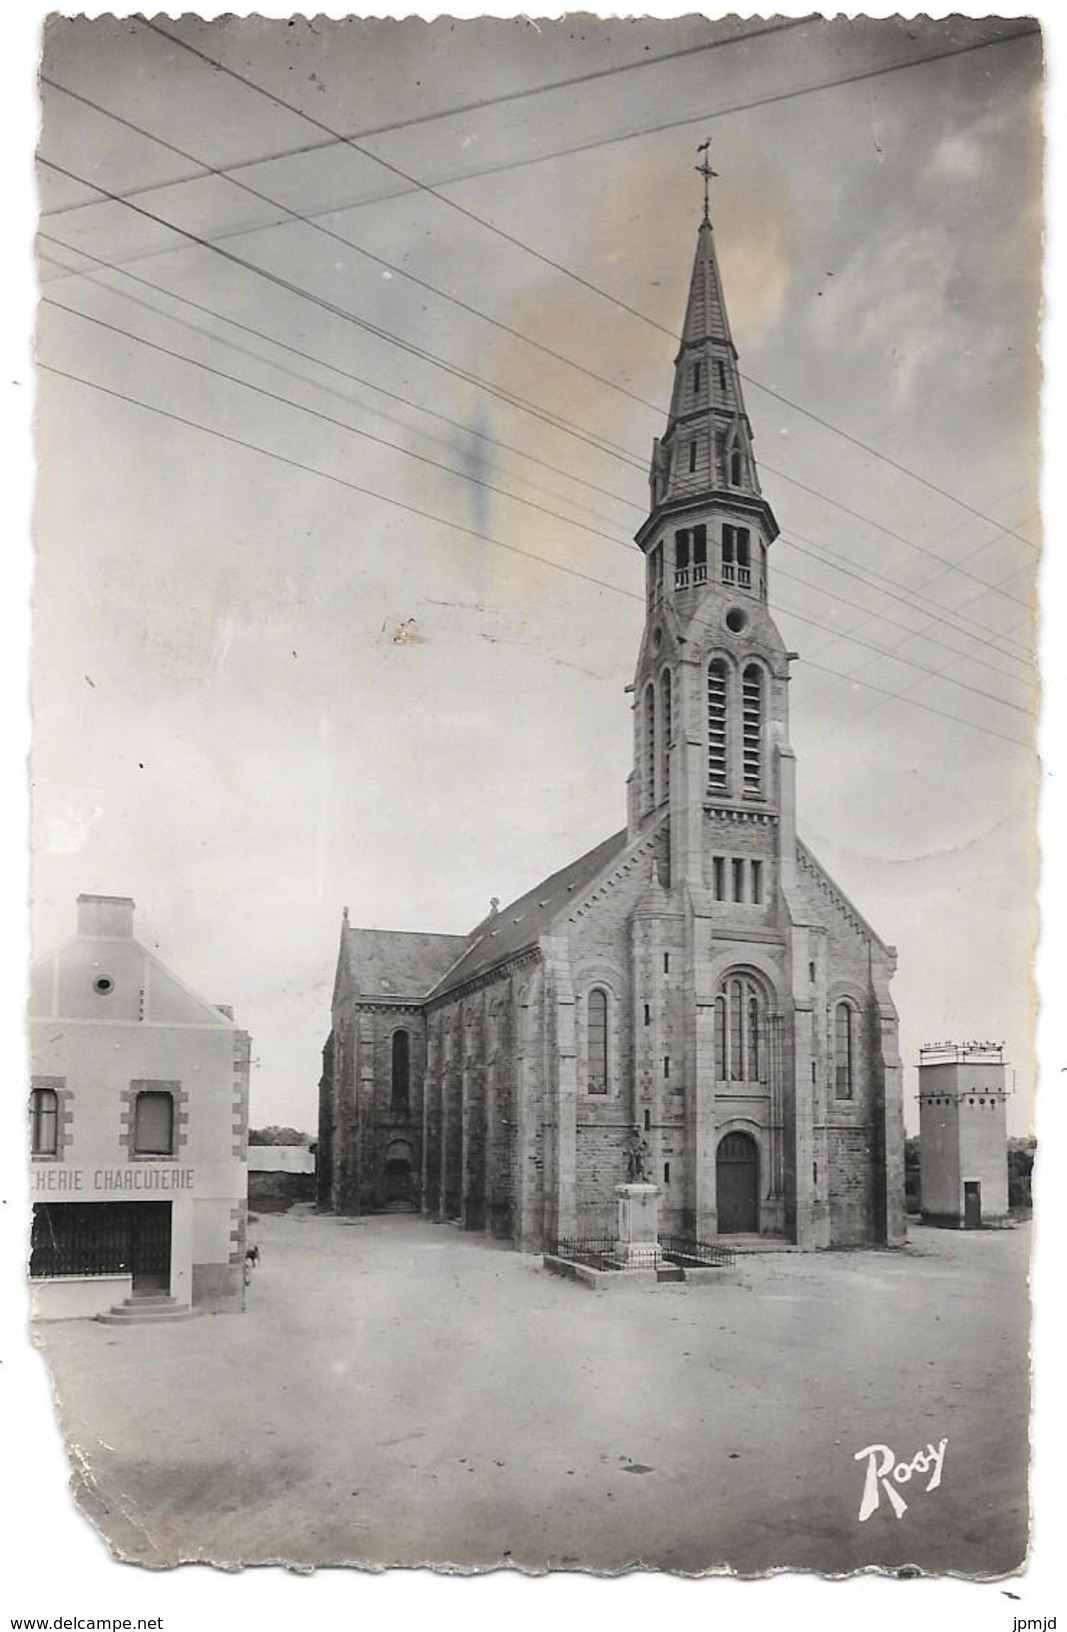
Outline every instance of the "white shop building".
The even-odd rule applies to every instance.
[[[167,1292],[182,1306],[241,1307],[247,1211],[247,1143],[250,1040],[228,1010],[198,997],[133,936],[134,902],[125,896],[80,895],[76,936],[33,966],[30,998],[32,1223],[30,1269],[34,1317],[44,1319],[101,1313],[125,1297]]]

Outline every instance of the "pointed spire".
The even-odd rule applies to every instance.
[[[760,489],[738,363],[730,327],[708,207],[708,182],[715,174],[707,160],[707,146],[702,145],[703,162],[695,168],[704,178],[705,212],[699,224],[697,242],[666,430],[654,445],[650,480],[653,507],[716,492],[733,492],[759,498]]]
[[[733,349],[732,341],[710,220],[704,218],[700,225],[682,336],[683,348],[713,341]]]

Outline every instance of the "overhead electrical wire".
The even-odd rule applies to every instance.
[[[515,494],[483,478],[394,443],[388,439],[239,377],[205,362],[148,339],[120,326],[46,296],[41,303],[67,313],[218,379],[227,381],[268,400],[311,416],[320,421],[448,475],[471,483],[487,491],[586,532],[614,545],[633,548],[617,536],[565,515],[537,502]]]
[[[642,514],[642,507],[631,499],[540,457],[524,447],[503,440],[377,382],[215,309],[120,267],[42,233],[40,239],[76,254],[86,256],[99,268],[113,271],[143,287],[287,353],[433,419],[498,452],[509,453],[581,487]],[[233,342],[212,331],[167,312],[152,302],[142,301],[86,270],[80,271],[84,281],[167,322],[176,323],[209,340],[257,360],[314,389],[330,391],[347,402],[349,397],[255,352],[236,347]],[[67,265],[45,254],[41,257],[54,265]],[[412,430],[404,421],[393,421]]]
[[[981,519],[989,521],[994,520],[962,498],[860,439],[781,393],[739,370],[742,380],[813,421],[832,433],[840,436],[858,448],[883,462]],[[140,19],[148,28],[217,69],[228,74],[290,112],[320,128],[330,132],[326,143],[317,143],[291,152],[319,150],[324,146],[348,145],[365,156],[388,168],[398,169],[374,154],[366,153],[357,144],[367,133],[363,132],[353,136],[346,136],[333,130],[302,110],[275,95],[247,76],[240,75],[206,53],[191,45],[146,19]],[[900,64],[891,64],[879,69],[865,70],[858,78],[872,78],[933,62],[979,50],[988,49],[1039,33],[1039,29],[1027,28],[962,46],[955,46],[943,52],[934,53]],[[554,268],[573,280],[583,284],[601,297],[656,329],[676,339],[677,335],[665,325],[621,301],[577,274],[553,261],[548,261]],[[155,141],[195,163],[193,156],[132,124],[111,111],[48,79],[44,82],[85,102],[99,112],[124,124],[151,140]],[[439,192],[436,188],[415,178],[409,178],[410,191],[427,191],[446,205],[459,209],[492,232],[502,233],[494,224],[459,205]],[[779,32],[789,27],[795,27],[814,19],[809,17],[795,20],[763,30],[752,31],[749,35],[734,36],[725,41],[709,42],[701,47],[692,49],[709,50],[721,45],[736,44],[769,33]],[[744,107],[761,106],[772,102],[789,100],[797,94],[810,94],[816,91],[834,88],[839,84],[855,82],[853,78],[846,78],[792,92],[775,93]],[[226,167],[205,166],[199,174],[232,179],[232,170],[272,162],[272,155]],[[297,215],[286,206],[253,189],[245,187],[258,197],[313,227],[317,224],[311,215]],[[530,254],[545,259],[537,249],[505,234],[511,241]],[[626,71],[630,67],[644,66],[648,64],[631,64],[620,68],[598,71],[602,78],[613,73]],[[529,336],[510,330],[527,343],[542,350],[548,350]],[[708,118],[721,117],[728,113],[745,110],[739,105],[733,108],[707,115]],[[125,202],[142,189],[123,195],[110,195],[120,202]],[[432,285],[423,284],[444,299],[455,299]],[[627,390],[615,382],[605,381],[601,376],[591,375],[614,389]],[[395,274],[409,278],[413,275],[385,262]],[[548,353],[574,367],[582,367],[571,360],[553,352]],[[379,134],[391,128],[403,128],[405,122],[401,121],[392,127],[382,127],[370,134]],[[370,253],[342,237],[342,242],[362,253]],[[1031,549],[1036,548],[1031,541],[1018,534],[1014,534]],[[638,397],[638,401],[655,410],[656,406],[645,399]],[[476,312],[479,316],[490,322],[496,321],[484,313]],[[447,117],[447,114],[420,116],[420,118]],[[291,156],[287,154],[275,154],[274,158]],[[640,131],[634,133],[635,137],[645,133]],[[241,229],[242,233],[246,231],[255,229]],[[695,120],[682,122],[700,122]],[[406,176],[406,172],[397,172]],[[532,92],[521,94],[536,94]]]
[[[629,550],[634,548],[626,541],[507,491],[474,475],[399,446],[379,436],[229,373],[87,313],[45,297],[46,304],[211,376],[231,383],[257,395],[383,447],[458,479],[475,485]],[[932,670],[913,659],[902,657],[845,630],[834,629],[792,607],[783,607],[784,611],[801,621],[923,673],[943,678],[950,684],[1000,706],[1025,714],[1032,711],[983,689]]]
[[[202,423],[47,363],[38,363],[42,370],[152,414],[340,486],[526,559],[536,561],[549,568],[643,604],[643,596],[560,562],[555,562],[515,545],[339,476]],[[852,680],[850,676],[811,661],[807,666],[877,693],[905,702],[906,706],[939,716],[958,726],[964,726],[1028,750],[1030,743],[916,700],[868,681]]]
[[[325,151],[351,141],[360,141],[493,108],[671,62],[791,30],[820,19],[818,13],[786,20],[723,39],[714,40],[606,68],[594,70],[510,92],[505,92],[348,133],[340,138],[332,136],[261,156],[244,159],[225,167],[224,174]],[[165,182],[132,190],[120,196],[124,198],[187,184],[215,171],[197,169],[193,174],[170,179]],[[99,201],[94,199],[42,211],[43,216],[63,214],[98,205]]]
[[[667,326],[625,302],[437,189],[398,165],[363,146],[358,138],[347,137],[295,104],[147,18],[141,18],[143,26],[286,111],[299,118],[428,195],[645,324],[677,340],[678,336]],[[983,513],[932,481],[882,453],[840,427],[742,372],[742,379],[874,457],[885,460],[896,469],[985,520]],[[909,61],[875,70],[866,70],[836,83],[850,83],[1001,45],[1041,31],[1031,27],[963,46],[959,45]],[[789,93],[778,93],[771,101],[789,100]]]
[[[896,624],[896,627],[907,627],[907,632],[903,639],[897,641],[895,645],[886,651],[899,652],[909,639],[916,639],[931,643],[943,650],[952,658],[959,658],[960,654],[957,649],[948,647],[929,634],[929,629],[939,620],[921,613],[927,620],[919,627]],[[970,560],[983,553],[1008,533],[1006,527],[1002,532],[982,541],[964,558]],[[851,628],[856,631],[869,625],[883,620],[884,616],[880,611],[868,607],[862,609],[866,616],[856,625]],[[993,672],[1018,684],[1022,683],[1018,676],[1009,676],[1006,671],[984,663],[982,666],[989,667]],[[926,588],[944,574],[943,570],[923,580],[922,588]],[[1035,664],[1032,659],[1029,665],[1030,672],[1029,681],[1032,691]],[[1032,518],[1028,516],[1022,519],[1019,525],[1024,525]],[[1023,484],[1016,491],[1020,491],[1030,484]],[[977,661],[965,657],[965,661]],[[819,692],[813,701],[818,701]],[[944,673],[942,669],[936,673]]]
[[[140,216],[221,257],[244,271],[250,272],[299,299],[306,300],[328,313],[483,391],[555,428],[564,430],[595,450],[620,460],[646,474],[646,465],[620,446],[583,430],[562,416],[534,405],[513,393],[368,320],[281,275],[127,200],[121,200],[107,189],[41,156],[38,163],[94,188]],[[76,253],[76,246],[63,245]]]
[[[642,507],[624,496],[540,459],[524,450],[475,430],[464,424],[375,383],[253,327],[188,298],[81,249],[76,250],[47,234],[40,234],[45,241],[83,256],[98,266],[113,271],[135,283],[277,347],[338,375],[440,420],[464,434],[472,436],[496,449],[510,452],[542,466],[578,485],[582,485],[642,514]],[[937,623],[972,640],[979,638],[955,627],[938,614],[932,614],[921,632],[913,626],[890,618],[884,610],[874,610],[835,591],[830,594],[834,601],[867,614],[872,620],[879,619],[911,636],[921,635],[929,644],[940,645],[953,656],[962,658],[993,673],[1011,679],[1006,671],[970,653],[962,652],[957,647],[945,647],[926,632],[930,623]],[[851,577],[862,583],[868,582],[860,573],[849,571],[832,558],[826,558],[804,549],[783,534],[782,541],[823,566]],[[775,576],[811,589],[810,581],[800,578],[778,564]],[[131,297],[96,279],[89,279],[99,287],[121,299],[131,301]],[[182,321],[169,317],[154,305],[143,303],[147,311],[168,321]],[[303,375],[295,375],[284,369],[289,376],[317,389],[324,389]],[[195,325],[189,325],[193,332],[210,339],[218,339]],[[915,597],[901,594],[893,597],[912,607]],[[248,354],[276,369],[280,366],[254,354]],[[892,591],[872,585],[876,593],[891,595]],[[979,549],[987,548],[996,539],[989,539]],[[1021,662],[1007,653],[1002,653],[1011,660]],[[52,302],[63,309],[61,302]]]
[[[792,549],[828,568],[871,587],[890,598],[910,607],[921,607],[946,624],[969,639],[980,642],[1001,641],[1019,646],[1019,655],[1006,651],[997,651],[997,655],[1028,668],[1033,666],[1032,648],[1013,640],[1010,631],[999,632],[992,626],[962,616],[956,608],[945,607],[927,597],[920,588],[903,590],[898,584],[871,568],[859,569],[854,562],[844,566],[836,555],[829,555],[812,539],[791,527],[780,534],[782,541]]]
[[[331,302],[324,301],[322,297],[313,296],[301,286],[279,276],[233,252],[225,249],[198,234],[193,233],[173,222],[128,200],[124,200],[98,183],[89,180],[52,161],[43,158],[39,161],[57,172],[96,190],[137,214],[187,239],[201,247],[218,254],[240,266],[270,280],[278,285],[299,296],[312,299],[335,315],[341,316],[370,332],[383,336],[420,356],[432,356],[421,348],[417,348],[395,336]],[[982,585],[991,593],[1000,595],[1025,607],[1026,603],[1021,597],[1016,596],[963,567],[958,566],[947,558],[939,555],[927,546],[919,545],[881,523],[846,505],[819,490],[792,477],[761,460],[761,468],[771,474],[777,475],[800,489],[837,507],[854,518],[874,527],[911,549],[926,556],[938,560],[950,570],[956,571]],[[568,425],[567,429],[571,429],[592,445],[614,452],[636,466],[639,462],[631,458],[624,450],[599,438],[591,437],[572,426]],[[484,381],[480,381],[466,371],[456,371],[453,365],[449,365],[449,372],[459,372],[461,376],[479,384],[504,400],[514,403],[521,402],[513,393],[509,393]],[[610,388],[620,390],[627,396],[632,398],[651,410],[658,413],[660,409],[648,399],[642,398],[622,387],[617,386],[605,377],[596,375],[596,380]],[[329,237],[340,237],[340,241],[350,248],[356,248],[358,252],[365,253],[357,246],[327,229],[317,228],[315,230],[326,231]],[[483,315],[463,302],[453,302],[478,315]],[[138,133],[150,140],[157,140],[153,135],[138,128]],[[299,213],[290,211],[295,220],[305,220]],[[538,342],[530,341],[537,349],[547,349],[540,346]],[[543,411],[535,410],[538,417],[545,418]],[[991,518],[982,518],[988,520],[994,525],[1000,525]],[[560,416],[549,415],[549,423],[553,418],[558,420]],[[559,360],[559,354],[549,352],[553,357]],[[444,298],[451,301],[453,297],[445,295]],[[508,332],[514,334],[518,332],[509,329]],[[486,319],[491,323],[495,323],[494,319]],[[120,123],[128,123],[119,118]],[[373,255],[371,259],[381,259]]]

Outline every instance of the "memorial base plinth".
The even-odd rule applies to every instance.
[[[658,1219],[660,1190],[657,1185],[641,1182],[632,1182],[616,1186],[618,1224],[617,1229],[616,1256],[622,1268],[656,1270],[662,1262],[662,1253],[658,1240]]]

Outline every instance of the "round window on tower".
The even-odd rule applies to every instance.
[[[99,975],[93,982],[93,988],[96,993],[100,995],[108,995],[113,989],[114,983],[111,977],[107,975]]]
[[[726,626],[733,634],[740,634],[745,630],[748,624],[748,618],[746,614],[741,608],[733,607],[726,612],[725,620]]]

